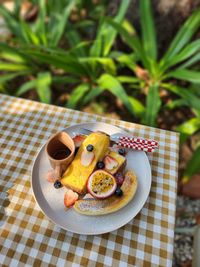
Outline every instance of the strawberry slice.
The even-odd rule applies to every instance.
[[[83,135],[79,134],[81,135],[77,135],[73,138],[74,144],[75,142],[75,147],[80,147],[80,146],[85,139],[86,137],[87,136]]]
[[[118,166],[118,163],[116,159],[112,157],[107,155],[107,157],[106,155],[104,159],[105,169],[110,170],[112,170]]]
[[[95,155],[94,153],[90,151],[84,150],[81,155],[81,164],[84,166],[89,166],[93,160]]]
[[[68,208],[69,208],[74,205],[74,204],[78,198],[78,194],[70,189],[65,193],[64,198],[64,205]]]
[[[51,183],[54,183],[56,179],[55,173],[53,169],[51,170],[49,170],[46,177],[47,181]]]

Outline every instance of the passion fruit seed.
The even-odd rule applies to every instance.
[[[54,187],[57,189],[61,188],[62,186],[61,182],[58,180],[57,179],[54,183]]]
[[[87,145],[86,149],[88,149],[86,150],[90,152],[93,151],[94,148],[93,145],[89,144],[90,145]]]
[[[113,187],[114,183],[112,178],[108,176],[109,177],[105,177],[105,179],[97,179],[93,181],[92,182],[92,188],[93,192],[98,193],[100,194],[108,191]]]
[[[121,196],[123,195],[123,192],[121,188],[119,187],[117,187],[115,191],[115,195],[120,197]]]
[[[98,169],[102,169],[106,166],[105,165],[103,161],[99,161],[98,163],[97,161],[97,167]]]

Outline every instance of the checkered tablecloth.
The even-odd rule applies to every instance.
[[[176,194],[177,182],[178,150],[178,135],[173,132],[161,130],[127,122],[107,118],[58,107],[6,96],[0,94],[0,266],[16,267],[20,266],[92,266],[123,266],[171,266],[172,262]],[[152,168],[152,185],[149,198],[139,214],[130,222],[118,230],[106,234],[94,236],[78,235],[64,230],[53,224],[41,211],[33,197],[30,185],[30,178],[32,165],[38,151],[50,135],[70,125],[83,122],[95,122],[100,121],[122,127],[140,137],[156,139],[160,145],[158,152],[148,155]]]

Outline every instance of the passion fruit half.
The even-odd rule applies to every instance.
[[[117,186],[116,179],[109,173],[103,170],[98,170],[93,173],[90,176],[87,183],[87,187],[88,191],[94,198],[103,199],[107,198],[113,194],[114,194],[115,191]]]

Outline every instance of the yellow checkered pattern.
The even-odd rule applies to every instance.
[[[172,132],[107,118],[58,107],[25,100],[4,95],[0,95],[0,215],[0,265],[13,267],[20,266],[71,266],[75,267],[82,266],[100,267],[107,266],[145,266],[171,266],[172,262],[173,245],[177,180],[178,152],[178,146],[179,138],[177,133]],[[121,127],[137,136],[159,140],[160,146],[158,152],[148,155],[152,168],[152,185],[149,197],[141,211],[132,221],[116,231],[96,236],[90,236],[74,234],[61,229],[48,220],[43,214],[33,198],[30,186],[30,175],[33,162],[37,153],[42,145],[46,142],[50,135],[70,125],[83,122],[95,122],[98,121],[109,123]]]

